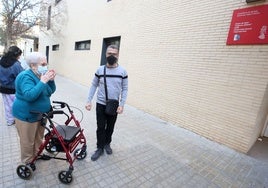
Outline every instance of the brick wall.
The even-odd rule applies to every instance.
[[[96,69],[99,65],[103,38],[115,36],[121,36],[120,53],[120,64],[129,70],[129,95],[127,103],[177,125],[242,152],[247,152],[261,133],[268,110],[267,92],[268,68],[268,45],[225,46],[233,10],[266,3],[257,3],[248,5],[243,1],[234,1],[210,0],[200,1],[194,0],[190,1],[174,0],[142,0],[136,1],[114,0],[107,3],[100,2],[96,4],[79,0],[74,2],[68,2],[67,8],[68,22],[61,31],[66,35],[60,38],[56,36],[53,40],[43,37],[40,41],[41,46],[52,45],[57,42],[61,44],[59,52],[51,53],[51,64],[59,73],[85,85],[89,85]],[[91,39],[91,50],[84,52],[75,52],[73,47],[74,41]],[[85,10],[77,12],[80,8]]]

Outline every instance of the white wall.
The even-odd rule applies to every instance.
[[[50,52],[51,66],[55,68],[58,73],[89,87],[96,69],[100,64],[103,37],[121,36],[120,53],[119,63],[127,69],[129,74],[129,95],[127,103],[140,109],[206,137],[240,151],[247,152],[261,133],[267,112],[268,102],[265,98],[267,94],[268,66],[268,45],[225,46],[233,10],[267,3],[255,3],[249,5],[242,1],[226,1],[216,0],[194,1],[171,0],[167,1],[161,0],[140,0],[136,1],[126,0],[114,0],[108,3],[104,1],[60,1],[66,10],[65,21],[60,32],[56,35],[42,35],[40,39],[40,49],[45,50],[46,45],[60,44],[60,50]],[[91,51],[74,51],[74,43],[81,40],[91,40]]]

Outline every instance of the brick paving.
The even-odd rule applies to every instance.
[[[80,85],[61,76],[57,76],[57,90],[52,99],[66,102],[73,107],[77,119],[82,120],[81,124],[88,143],[87,157],[83,160],[75,161],[73,175],[73,181],[69,186],[61,183],[58,178],[59,171],[68,169],[69,164],[65,161],[52,159],[48,161],[42,161],[38,160],[36,164],[37,168],[30,180],[23,180],[18,177],[15,170],[20,163],[20,155],[18,138],[15,126],[9,127],[5,125],[4,120],[2,104],[2,99],[0,99],[1,105],[0,137],[1,141],[0,150],[0,158],[1,162],[0,175],[1,179],[0,186],[4,188],[13,187],[19,188],[68,187],[86,188],[84,187],[99,188],[105,187],[114,188],[137,188],[135,187],[147,188],[151,187],[155,188],[193,188],[191,187],[210,188],[268,188],[268,163],[238,152],[217,143],[211,141],[184,129],[178,127],[127,105],[126,105],[124,114],[120,115],[117,122],[113,138],[112,146],[114,153],[109,157],[106,153],[93,163],[90,159],[91,154],[95,151],[96,138],[95,133],[96,129],[95,114],[95,109],[90,112],[83,110],[88,92],[88,88]]]

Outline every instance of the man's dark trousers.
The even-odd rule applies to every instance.
[[[114,129],[115,124],[117,119],[117,114],[113,116],[107,115],[105,113],[105,105],[104,105],[97,103],[96,105],[96,109],[97,127],[97,132],[96,130],[97,138],[97,148],[99,148],[103,149],[105,145],[109,145],[110,144],[112,140],[112,136]]]

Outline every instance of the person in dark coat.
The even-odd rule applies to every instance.
[[[12,106],[14,102],[15,98],[15,80],[17,76],[20,72],[24,70],[21,64],[18,60],[20,57],[22,53],[21,49],[16,46],[11,46],[8,50],[3,56],[0,60],[0,92],[2,95],[4,108],[5,110],[5,116],[6,122],[8,126],[15,124],[15,122],[14,118],[12,114]]]

